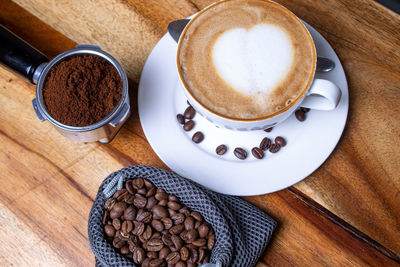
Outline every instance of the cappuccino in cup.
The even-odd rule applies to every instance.
[[[314,77],[316,60],[315,48],[312,38],[304,25],[295,15],[285,8],[273,2],[265,0],[231,0],[221,2],[203,10],[186,28],[181,38],[177,56],[178,71],[182,82],[187,91],[203,108],[216,115],[232,120],[243,120],[247,121],[267,119],[287,110],[304,97]]]

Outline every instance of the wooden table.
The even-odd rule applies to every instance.
[[[271,194],[244,198],[275,218],[280,223],[270,245],[260,259],[258,266],[306,265],[332,265],[339,266],[360,265],[389,266],[400,264],[400,16],[370,0],[328,0],[324,1],[304,0],[278,0],[318,30],[331,44],[342,61],[348,78],[350,97],[350,111],[346,128],[339,144],[327,161],[307,179],[287,189]],[[1,67],[0,76],[0,265],[31,266],[45,265],[58,266],[94,266],[94,258],[87,239],[87,217],[99,185],[110,172],[132,164],[147,164],[167,169],[148,144],[138,118],[136,100],[132,101],[132,116],[114,141],[108,145],[75,143],[63,137],[48,123],[40,123],[32,110],[31,101],[35,95],[35,87]],[[65,1],[43,0],[0,0],[0,22],[50,57],[81,43],[98,44],[121,61],[128,74],[134,100],[142,67],[153,46],[165,34],[168,21],[188,16],[209,4],[214,0],[105,0],[89,1],[73,0]]]

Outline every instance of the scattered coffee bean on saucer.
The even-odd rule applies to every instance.
[[[297,120],[301,121],[301,122],[305,120],[306,118],[305,112],[300,109],[298,110],[296,110],[295,115],[295,116],[297,119]]]
[[[264,130],[266,132],[271,132],[273,128],[274,127],[271,127]]]
[[[177,114],[177,119],[180,124],[185,124],[185,119],[183,115],[181,114]]]
[[[184,124],[183,129],[186,131],[188,131],[192,130],[195,124],[193,120],[189,120]]]
[[[254,147],[251,151],[254,157],[258,159],[262,159],[264,157],[264,153],[263,150],[258,147]]]
[[[223,144],[219,145],[216,149],[216,154],[220,155],[224,155],[227,151],[227,146]]]
[[[193,116],[194,118],[196,112],[192,106],[188,106],[190,107],[187,107],[184,113],[184,118],[189,119],[193,119]]]
[[[270,148],[269,149],[270,152],[272,153],[276,153],[280,150],[280,146],[277,144],[272,144]]]
[[[247,158],[247,152],[242,148],[238,147],[234,149],[234,154],[238,159],[243,160]]]
[[[267,138],[269,137],[264,137],[261,142],[259,146],[261,150],[262,149],[264,151],[269,149],[272,143],[271,139]]]
[[[192,141],[196,143],[199,143],[203,141],[204,137],[204,136],[202,132],[196,132],[192,137]]]
[[[300,111],[301,110],[306,113],[310,111],[310,108],[300,107]]]
[[[279,136],[275,138],[275,143],[279,145],[280,147],[284,147],[286,145],[286,141],[283,137]]]

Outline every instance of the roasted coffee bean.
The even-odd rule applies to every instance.
[[[122,223],[121,230],[122,232],[126,234],[129,234],[133,229],[133,225],[132,221],[125,221]]]
[[[216,154],[220,155],[224,155],[227,151],[227,146],[223,144],[219,145],[216,149]]]
[[[167,203],[168,208],[169,208],[176,211],[180,209],[182,206],[182,205],[177,202],[173,201],[171,201]]]
[[[159,201],[163,200],[168,199],[168,195],[163,189],[162,191],[158,189],[157,190],[155,196],[155,198]]]
[[[173,225],[173,221],[169,218],[164,218],[162,220],[161,218],[161,222],[164,224],[165,229],[167,229],[167,230],[171,228]]]
[[[133,234],[134,234],[138,236],[142,235],[145,229],[145,226],[143,222],[134,221],[134,227]]]
[[[141,267],[150,267],[150,264],[151,258],[145,258],[142,263]]]
[[[148,198],[147,203],[145,208],[149,210],[153,210],[151,209],[157,204],[157,200],[153,197],[155,196],[152,196]]]
[[[129,192],[125,189],[121,189],[121,191],[124,190],[117,198],[117,201],[125,201],[126,198],[129,197]]]
[[[125,184],[125,187],[130,194],[134,195],[135,193],[135,191],[132,185],[132,180],[128,180]]]
[[[280,150],[280,146],[277,144],[272,144],[270,148],[269,149],[269,150],[271,153],[275,153],[279,151]]]
[[[274,127],[271,127],[264,130],[266,132],[271,132],[273,128]]]
[[[174,247],[178,250],[180,250],[182,247],[184,242],[183,241],[178,235],[172,235],[171,237],[172,243],[173,241]]]
[[[187,266],[185,267],[197,267],[197,264],[190,261],[187,261],[186,265],[187,263]]]
[[[194,229],[195,219],[192,217],[186,217],[185,221],[184,222],[185,229],[188,230]]]
[[[264,157],[264,153],[263,150],[257,147],[253,147],[251,151],[253,156],[258,159],[262,159]]]
[[[115,228],[111,225],[105,225],[104,227],[104,231],[106,235],[106,236],[111,237],[113,237],[115,234]]]
[[[112,222],[113,227],[117,230],[120,230],[121,226],[121,222],[118,218],[114,218]]]
[[[118,249],[125,245],[126,243],[125,241],[121,239],[116,237],[117,238],[114,238],[113,242],[113,246]]]
[[[124,201],[128,204],[133,204],[134,202],[135,197],[132,195],[131,195]]]
[[[147,193],[145,195],[146,197],[150,197],[154,195],[155,195],[156,191],[156,188],[154,187],[149,189],[148,189]]]
[[[183,208],[179,209],[179,213],[181,213],[186,217],[190,216],[190,212],[188,208],[184,206]]]
[[[129,249],[132,253],[133,252],[137,249],[138,249],[137,243],[136,245],[134,242],[129,242]]]
[[[166,260],[168,264],[175,265],[180,259],[180,253],[178,252],[172,252],[164,259]]]
[[[195,125],[195,122],[192,120],[188,120],[188,121],[184,123],[183,128],[185,131],[189,131],[193,129]]]
[[[161,267],[164,261],[163,259],[152,259],[149,264],[151,264],[148,266],[153,267]]]
[[[147,189],[149,189],[153,187],[155,187],[152,182],[145,178],[143,178],[144,184]]]
[[[238,147],[234,149],[234,154],[237,158],[241,160],[245,160],[247,157],[247,152],[242,148]]]
[[[127,241],[128,239],[129,241],[130,233],[126,233],[121,231],[119,231],[121,238],[122,239]]]
[[[162,232],[164,229],[164,225],[161,221],[157,220],[153,220],[151,223],[151,224],[154,229],[155,230],[159,232]]]
[[[162,206],[158,205],[155,205],[151,210],[153,214],[153,218],[156,219],[161,219],[167,217],[168,217],[168,212],[166,208]]]
[[[132,258],[135,264],[141,264],[143,261],[145,256],[145,252],[143,248],[140,248],[136,249],[133,253],[133,254]]]
[[[116,191],[113,196],[114,198],[118,199],[119,196],[127,191],[125,188],[123,188],[121,189]]]
[[[199,237],[201,238],[205,238],[208,235],[210,228],[206,223],[202,223],[204,224],[201,224],[198,228]]]
[[[134,220],[136,216],[136,210],[132,207],[128,207],[124,212],[124,219],[127,220]]]
[[[172,234],[176,235],[181,233],[184,229],[184,225],[183,224],[180,224],[176,225],[170,228],[169,231]]]
[[[118,202],[116,203],[115,203],[111,211],[110,210],[110,215],[111,219],[117,218],[121,216],[126,208],[127,206],[125,202]]]
[[[198,260],[198,251],[195,249],[190,249],[190,254],[189,261],[193,262],[197,262]]]
[[[182,224],[184,222],[185,218],[185,216],[181,213],[177,213],[170,218],[173,220],[174,224]]]
[[[170,195],[172,194],[168,195],[168,199],[169,201],[173,201],[178,202],[179,201],[178,197],[177,197],[174,195]]]
[[[189,119],[193,119],[194,115],[195,117],[196,112],[192,106],[189,106],[189,108],[188,106],[184,112],[184,118]]]
[[[169,233],[166,234],[162,236],[162,240],[165,245],[169,247],[173,246],[173,241],[172,243],[171,236],[173,236]]]
[[[206,239],[202,238],[198,239],[192,242],[192,244],[198,247],[202,247],[206,245],[207,243]]]
[[[145,240],[150,240],[148,239],[152,238],[153,233],[152,229],[150,225],[147,225],[144,232],[143,231],[142,238]]]
[[[159,201],[158,205],[166,207],[168,203],[168,200],[166,199],[162,199],[164,200]]]
[[[198,263],[202,263],[206,255],[206,253],[204,249],[200,248],[199,250],[199,254]]]
[[[144,182],[143,178],[136,178],[131,181],[133,182],[131,182],[133,187],[137,190],[143,187],[144,186]]]
[[[120,249],[120,253],[124,255],[128,254],[130,252],[128,246],[126,245],[124,246]]]
[[[207,247],[209,251],[210,249],[210,252],[213,248],[215,243],[215,236],[216,235],[212,234],[208,236],[207,243]]]
[[[185,123],[185,119],[183,115],[181,114],[177,114],[177,120],[180,124],[184,124]]]
[[[267,138],[269,137],[264,137],[261,142],[259,146],[261,150],[262,149],[264,151],[269,149],[272,143],[271,139]]]
[[[185,236],[188,241],[191,242],[192,242],[198,239],[199,233],[197,230],[193,229],[189,230],[187,230],[186,236]]]
[[[161,238],[151,238],[147,243],[147,250],[150,251],[160,251],[164,246],[164,244]]]
[[[197,228],[201,225],[201,221],[196,221],[195,224],[195,229],[199,229]]]
[[[200,131],[196,132],[192,137],[192,141],[195,143],[199,143],[202,142],[204,138],[204,134],[201,132]]]
[[[300,107],[300,111],[301,110],[306,113],[310,111],[310,108]]]
[[[111,210],[116,202],[116,199],[114,198],[109,198],[105,203],[105,204],[104,208],[109,211]]]
[[[103,225],[107,224],[107,222],[109,215],[109,213],[106,209],[105,211],[102,219],[102,223]]]
[[[283,137],[279,136],[275,138],[275,143],[279,145],[280,147],[284,147],[286,145],[286,141]]]
[[[182,261],[178,261],[175,265],[175,267],[187,267],[186,263]]]
[[[177,211],[170,209],[168,209],[169,216],[171,217],[175,215],[176,213],[177,215]]]
[[[138,208],[144,208],[146,206],[147,202],[147,198],[146,198],[140,194],[136,194],[135,196],[134,205],[135,206]]]
[[[297,120],[302,122],[303,121],[306,119],[306,116],[304,111],[300,110],[296,110],[295,112],[295,116]]]
[[[199,212],[195,211],[192,211],[191,214],[192,217],[198,221],[203,221],[203,217],[202,216]]]
[[[136,220],[140,222],[147,223],[151,222],[152,218],[152,213],[142,210],[144,209],[139,209],[137,213]]]
[[[143,196],[145,196],[147,193],[146,187],[145,189],[144,187],[139,189],[138,188],[137,193]]]
[[[161,238],[161,234],[158,232],[154,232],[151,238]]]
[[[189,249],[186,247],[182,247],[180,250],[180,256],[181,260],[186,261],[188,260],[190,255],[189,253]]]
[[[159,258],[164,259],[166,258],[171,251],[170,250],[168,247],[164,247],[160,250],[159,254]]]
[[[148,252],[147,252],[146,256],[149,258],[154,259],[159,258],[158,254],[159,253],[154,251],[150,251]]]

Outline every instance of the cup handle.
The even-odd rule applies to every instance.
[[[341,96],[341,91],[339,87],[335,84],[330,81],[322,79],[315,79],[312,84],[305,99],[300,106],[313,109],[320,110],[332,110],[336,108],[340,100]]]

